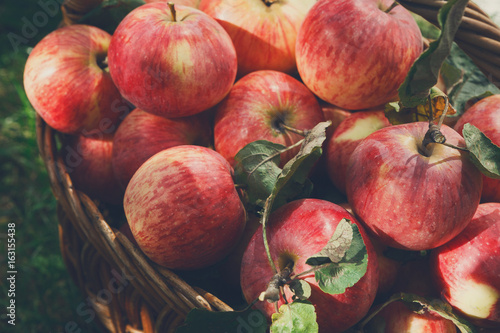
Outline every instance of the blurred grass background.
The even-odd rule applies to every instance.
[[[51,191],[46,171],[37,149],[35,129],[35,113],[25,95],[22,81],[24,66],[30,49],[42,38],[57,27],[61,19],[60,10],[49,16],[38,2],[58,4],[56,0],[7,0],[0,3],[0,241],[2,249],[0,253],[0,295],[1,311],[0,332],[92,332],[97,331],[93,322],[87,323],[77,312],[77,308],[85,299],[71,279],[65,268],[59,249],[56,203]],[[7,325],[6,313],[8,285],[6,280],[7,262],[6,254],[7,224],[12,222],[16,223],[16,267],[17,271],[15,296],[16,312],[16,326]],[[66,326],[70,322],[75,322],[74,327]],[[35,28],[30,30],[29,23]]]

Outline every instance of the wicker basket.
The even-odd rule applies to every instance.
[[[116,217],[86,195],[74,189],[59,152],[60,146],[60,134],[48,126],[39,116],[36,127],[39,150],[47,169],[54,195],[58,203],[58,212],[61,252],[68,270],[80,290],[86,294],[96,313],[98,325],[111,332],[173,332],[184,320],[188,312],[194,308],[203,308],[215,311],[232,311],[231,307],[213,295],[195,286],[190,285],[174,273],[153,263],[121,233],[108,222]],[[491,81],[500,87],[500,30],[482,10],[472,2],[468,4],[463,22],[456,37],[457,42]],[[83,15],[103,1],[101,0],[66,0],[62,6],[64,16],[63,25],[73,24]],[[401,0],[400,4],[431,22],[436,22],[437,12],[446,1],[434,0]]]

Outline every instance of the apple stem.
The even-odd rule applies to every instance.
[[[442,144],[448,147],[457,149],[465,151],[468,151],[468,149],[464,147],[460,147],[447,143],[446,142],[446,138],[440,130],[449,107],[449,102],[448,98],[444,98],[446,103],[442,114],[437,124],[433,123],[434,115],[431,96],[429,94],[428,98],[429,106],[429,128],[424,137],[422,144],[422,151],[424,155],[428,157],[432,155],[432,150],[427,148],[430,143],[435,143]]]
[[[393,9],[400,4],[396,1],[395,1],[385,10],[383,11],[388,14],[393,10],[391,9]]]
[[[280,124],[280,127],[291,132],[305,137],[309,132],[309,130],[300,130],[289,126],[285,124]]]
[[[173,2],[169,2],[167,3],[171,11],[171,15],[172,15],[173,22],[176,22],[177,21],[176,17],[176,13],[175,6]]]
[[[262,218],[262,224],[263,238],[265,250],[270,264],[273,271],[276,274],[278,271],[274,262],[271,255],[267,238],[267,221],[269,217],[271,211],[272,203],[274,202],[274,198],[272,195],[267,198],[264,206],[264,210]]]

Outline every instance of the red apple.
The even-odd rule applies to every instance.
[[[234,156],[247,144],[257,140],[266,140],[286,146],[290,146],[303,138],[302,136],[285,129],[284,125],[300,130],[306,130],[311,129],[320,122],[324,121],[324,116],[318,102],[312,93],[300,82],[287,74],[276,71],[264,70],[250,73],[236,82],[228,95],[215,109],[214,141],[215,149],[234,166]],[[282,155],[282,164],[290,159],[298,150]]]
[[[218,103],[229,91],[235,80],[237,68],[236,52],[230,38],[223,28],[213,18],[194,8],[180,5],[175,7],[163,2],[143,4],[129,13],[121,22],[113,34],[109,50],[109,65],[111,76],[122,94],[137,107],[147,112],[166,117],[180,117],[192,115],[208,109]]]
[[[367,328],[367,332],[401,333],[456,333],[457,329],[455,325],[452,321],[443,318],[437,314],[430,312],[426,312],[422,314],[415,313],[404,304],[398,301],[392,303],[387,306],[375,317]]]
[[[130,181],[125,192],[124,203],[124,211],[134,237],[142,251],[153,261],[167,268],[179,270],[191,270],[210,266],[225,257],[237,243],[245,227],[245,210],[233,183],[232,169],[226,160],[215,151],[205,147],[189,145],[170,147],[158,153],[149,159],[139,168]]]
[[[482,186],[481,173],[471,162],[466,152],[439,144],[431,143],[424,152],[422,141],[428,129],[428,122],[415,122],[413,123],[385,127],[369,135],[359,143],[350,157],[346,179],[347,198],[355,214],[374,235],[387,245],[408,250],[428,250],[439,246],[450,240],[463,230],[470,221],[479,203]],[[443,125],[440,130],[450,144],[463,147],[465,143],[462,137],[450,127]]]
[[[320,100],[320,104],[325,118],[325,120],[330,120],[332,123],[328,128],[329,135],[332,135],[333,132],[343,120],[350,116],[352,112],[324,102]]]
[[[296,54],[298,71],[305,84],[318,96],[327,102],[346,109],[353,110],[367,109],[387,103],[397,97],[397,90],[405,78],[411,66],[424,49],[420,30],[410,12],[398,5],[387,13],[383,12],[393,4],[394,0],[327,0],[317,2],[309,11],[300,28],[296,44]]]
[[[139,109],[135,109],[126,117],[120,125],[114,136],[112,163],[113,169],[120,184],[125,189],[128,183],[138,168],[149,158],[160,151],[173,146],[190,144],[195,145],[209,146],[211,144],[212,132],[211,125],[208,118],[206,118],[204,113],[186,117],[169,119],[149,113]]]
[[[201,0],[199,8],[217,20],[229,34],[234,44],[238,60],[238,76],[241,77],[251,72],[259,70],[276,70],[291,74],[296,73],[295,46],[298,30],[308,11],[317,0],[290,0],[286,1],[272,0]]]
[[[72,135],[67,137],[61,150],[62,159],[75,188],[83,192],[93,199],[97,199],[101,201],[117,205],[122,203],[124,192],[115,177],[111,163],[113,146],[113,138],[107,136],[103,138],[98,138],[86,137],[82,135]]]
[[[469,320],[479,326],[500,328],[500,203],[481,203],[468,226],[456,237],[447,243],[431,252],[432,266],[432,272],[438,288],[442,290],[442,295],[452,306]]]
[[[458,120],[454,128],[458,132],[461,134],[465,124],[469,123],[473,125],[483,132],[494,144],[500,146],[500,95],[493,95],[483,99],[476,103],[468,109],[465,112]],[[483,181],[482,202],[500,202],[500,180],[487,177],[483,175]]]
[[[318,286],[313,273],[299,277],[311,284],[312,292],[309,300],[315,307],[320,332],[342,332],[356,323],[366,314],[375,298],[378,282],[378,271],[376,254],[371,243],[362,227],[357,223],[354,217],[341,207],[331,202],[317,199],[304,199],[291,202],[279,208],[271,215],[268,226],[267,235],[271,255],[277,267],[283,269],[288,263],[293,262],[293,275],[310,269],[312,267],[305,263],[308,258],[317,253],[325,246],[333,234],[337,225],[343,218],[347,218],[358,225],[368,252],[368,265],[366,273],[358,282],[341,294],[333,295],[324,293]],[[265,252],[262,234],[262,227],[258,228],[243,255],[241,271],[241,285],[246,302],[252,302],[265,290],[273,274],[272,270]],[[269,319],[275,311],[275,305],[264,300],[255,304]],[[285,292],[290,296],[290,291],[285,284]],[[277,305],[285,304],[282,297]]]
[[[113,82],[107,70],[106,59],[111,38],[108,33],[96,27],[85,25],[72,25],[55,30],[46,36],[34,47],[27,60],[24,71],[24,87],[28,98],[34,109],[49,126],[63,133],[79,135],[85,135],[96,130],[105,135],[114,132],[120,119],[124,117],[129,110],[127,103],[122,97]]]
[[[327,137],[325,155],[328,175],[330,179],[340,192],[345,194],[346,190],[346,175],[349,159],[352,153],[361,140],[370,134],[380,129],[391,125],[385,115],[384,111],[380,110],[373,110],[369,111],[363,111],[353,112],[351,116],[347,118],[339,124],[331,136]]]

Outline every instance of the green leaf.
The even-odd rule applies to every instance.
[[[246,189],[246,193],[249,203],[256,206],[261,207],[274,188],[278,177],[282,170],[279,166],[280,160],[280,154],[286,147],[280,144],[273,143],[265,140],[258,140],[247,145],[238,152],[235,157],[236,164],[235,167],[235,182],[240,185],[244,185]]]
[[[355,284],[363,277],[367,270],[368,256],[365,244],[358,227],[356,224],[349,222],[350,226],[352,229],[352,241],[342,260],[336,263],[327,263],[322,265],[319,269],[315,271],[315,277],[321,290],[330,294],[340,294],[345,292],[346,288],[352,287]]]
[[[127,15],[134,9],[146,3],[142,0],[104,0],[101,4],[82,18],[79,23],[93,25],[98,27],[112,34],[116,28],[126,15]]]
[[[428,299],[417,295],[406,293],[401,293],[400,299],[411,309],[416,306],[420,308],[438,315],[453,322],[462,333],[475,333],[476,331],[474,327],[469,322],[453,313],[452,308],[449,304],[437,299],[433,300]]]
[[[318,124],[306,135],[299,151],[291,160],[286,163],[276,182],[276,184],[270,196],[272,198],[273,210],[286,203],[292,198],[296,198],[300,196],[305,197],[312,191],[312,183],[308,178],[311,171],[315,164],[322,154],[322,146],[326,138],[326,128],[331,125],[331,121],[326,121]]]
[[[210,333],[233,332],[248,332],[263,333],[267,332],[268,324],[264,315],[258,310],[250,308],[243,311],[228,311],[224,312],[210,311],[203,309],[198,309],[194,308],[189,312],[183,325],[177,328],[176,333],[197,333],[202,332]]]
[[[426,38],[434,40],[438,38],[440,33],[440,29],[421,16],[414,13],[411,13],[420,29],[421,32],[423,37]]]
[[[297,298],[301,300],[303,300],[308,299],[311,295],[311,287],[309,283],[303,280],[299,279],[294,279],[289,283],[289,287],[294,294],[293,299]]]
[[[468,123],[464,125],[462,133],[466,143],[467,148],[470,153],[470,157],[472,161],[484,175],[491,178],[500,179],[500,147],[496,145],[474,125]]]
[[[440,70],[440,74],[442,78],[447,91],[446,92],[447,94],[453,90],[453,88],[462,82],[464,77],[465,70],[460,68],[455,67],[445,60],[442,65]],[[450,55],[447,59],[451,57],[453,53],[454,47],[452,47],[452,52],[451,50]]]
[[[493,94],[500,94],[500,89],[490,81],[468,56],[454,43],[449,56],[443,65],[441,74],[445,80],[445,84],[450,88],[447,92],[451,103],[456,109],[458,114],[462,114],[471,103],[469,102],[486,93]],[[455,80],[459,71],[462,75],[461,79],[453,85],[448,85]],[[451,82],[446,83],[447,80]]]
[[[386,117],[392,125],[403,124],[417,121],[418,119],[416,113],[416,108],[405,108],[398,102],[390,102],[385,105],[384,113]]]
[[[307,259],[306,264],[313,266],[316,266],[328,263],[335,263],[339,262],[344,257],[346,252],[351,245],[353,238],[353,229],[349,220],[344,218],[339,223],[336,228],[334,233],[330,239],[325,247],[318,253],[314,255]]]
[[[441,32],[438,39],[430,43],[428,49],[423,52],[410,69],[408,74],[405,80],[399,89],[399,97],[401,102],[404,107],[415,107],[420,104],[425,104],[431,88],[437,83],[440,69],[442,64],[448,56],[450,52],[455,34],[460,24],[468,0],[450,0],[438,11],[438,21],[441,28]]]
[[[310,302],[297,300],[289,304],[284,304],[279,308],[279,312],[272,315],[272,324],[270,330],[271,333],[313,333],[318,332],[319,328],[316,319],[316,315],[314,306]]]

